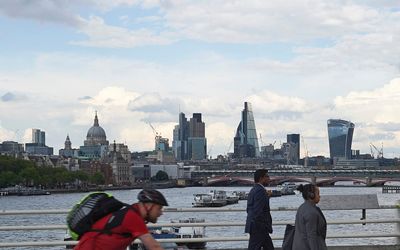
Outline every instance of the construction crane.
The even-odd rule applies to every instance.
[[[155,149],[158,150],[159,150],[159,144],[162,138],[161,135],[161,133],[158,133],[155,128],[154,128],[150,122],[147,122],[151,128],[154,134],[154,136],[155,142],[154,140],[155,145]]]
[[[210,160],[212,158],[210,154],[211,154],[213,146],[214,145],[211,145],[207,153],[207,156]]]
[[[264,143],[262,138],[262,134],[260,132],[260,138],[261,146],[264,146]]]
[[[151,128],[155,137],[155,139],[157,139],[161,138],[161,133],[157,132],[155,128],[154,128],[150,122],[147,122]]]
[[[370,150],[372,158],[375,158],[375,156],[373,148],[370,142],[370,146],[369,144],[370,148]]]
[[[370,143],[370,148],[372,145],[371,152],[373,157],[374,157],[373,153],[372,148],[376,150],[375,151],[377,152],[376,158],[377,156],[377,159],[382,159],[383,157],[383,142],[382,145],[381,149],[379,149],[372,143]]]
[[[304,141],[304,137],[302,135],[301,137],[301,144],[303,145],[304,155],[304,167],[307,167],[308,165],[308,151],[307,146]]]
[[[227,156],[232,146],[233,142],[234,141],[231,141],[229,146],[226,152],[226,154]]]

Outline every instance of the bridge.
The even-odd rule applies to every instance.
[[[269,171],[271,185],[278,185],[287,182],[306,182],[315,184],[319,186],[331,186],[340,181],[350,181],[354,183],[369,186],[382,186],[387,182],[397,181],[400,182],[400,170],[369,170],[365,169],[359,170],[323,170],[299,169],[285,170],[271,169]],[[254,170],[198,170],[192,172],[192,178],[197,180],[204,185],[216,186],[237,185],[253,185],[253,180]]]

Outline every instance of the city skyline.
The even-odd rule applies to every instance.
[[[370,153],[370,144],[383,145],[386,157],[400,157],[400,120],[398,116],[400,89],[399,65],[400,43],[400,9],[397,1],[299,1],[293,2],[245,1],[200,1],[73,1],[75,2],[40,0],[33,2],[17,1],[0,1],[0,141],[12,140],[24,143],[31,142],[32,129],[40,129],[46,132],[46,144],[54,148],[54,153],[64,146],[65,137],[69,135],[73,149],[83,145],[87,129],[92,126],[96,109],[108,140],[127,144],[132,151],[153,150],[154,136],[149,121],[161,135],[172,140],[172,132],[180,112],[188,114],[200,111],[206,124],[207,149],[213,157],[219,154],[226,154],[233,140],[244,102],[251,102],[256,124],[260,147],[276,141],[286,142],[286,134],[300,134],[303,138],[310,155],[330,155],[326,123],[327,119],[344,119],[356,124],[352,146],[364,153]],[[304,148],[301,144],[299,157],[304,157]]]

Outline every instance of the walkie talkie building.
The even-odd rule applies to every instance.
[[[351,150],[353,134],[355,125],[352,122],[338,119],[329,119],[327,122],[329,142],[330,156],[331,159],[338,158],[351,159]]]

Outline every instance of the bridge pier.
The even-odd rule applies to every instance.
[[[203,179],[202,184],[204,186],[208,186],[208,179],[205,175],[202,179]]]
[[[311,176],[310,180],[311,178],[311,184],[316,185],[317,181],[317,177],[315,176]]]
[[[366,186],[368,187],[372,186],[372,178],[370,177],[366,177]]]

